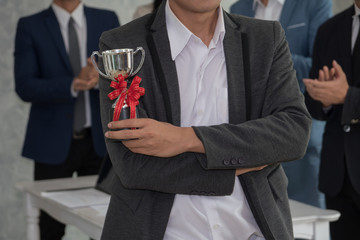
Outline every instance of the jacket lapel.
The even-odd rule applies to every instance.
[[[280,22],[283,28],[285,29],[287,28],[293,14],[293,11],[297,8],[295,8],[297,1],[295,0],[286,0],[284,4],[280,18]]]
[[[61,32],[60,27],[54,12],[53,11],[51,7],[50,7],[47,14],[45,18],[45,23],[59,51],[61,56],[63,59],[65,64],[69,70],[69,71],[73,71],[72,70],[68,56],[65,47]]]
[[[241,32],[240,27],[232,19],[230,15],[224,12],[224,19],[226,32],[224,39],[224,49],[226,62],[228,86],[228,90],[229,122],[235,124],[244,122],[248,119],[250,119],[250,109],[251,103],[249,102],[251,93],[250,74],[249,57],[247,53],[248,49],[244,44],[244,41],[246,46],[247,38],[246,34]]]
[[[338,34],[337,35],[338,40],[338,44],[337,48],[342,50],[339,53],[342,67],[344,68],[344,72],[347,73],[347,78],[350,85],[352,78],[352,70],[351,65],[352,67],[351,58],[352,60],[351,45],[352,25],[352,21],[353,21],[352,17],[354,14],[354,6],[351,6],[346,12],[342,20],[338,22],[337,29]]]
[[[95,21],[98,21],[98,19],[94,17],[91,16],[91,12],[88,7],[84,6],[84,14],[86,19],[87,33],[87,47],[86,45],[87,53],[87,57],[91,55],[93,50],[98,48],[98,39],[95,37],[93,36],[97,36],[96,32],[96,28],[95,28],[91,26],[96,26]]]
[[[156,76],[159,81],[165,104],[168,121],[176,126],[180,126],[180,97],[178,81],[175,63],[171,58],[171,54],[170,45],[167,32],[165,20],[165,1],[163,1],[156,14],[153,15],[153,21],[150,21],[149,32],[147,39],[149,49],[153,62],[157,76]]]

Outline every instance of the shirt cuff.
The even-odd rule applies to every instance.
[[[328,106],[330,107],[323,107],[323,111],[326,115],[332,108],[332,106]]]

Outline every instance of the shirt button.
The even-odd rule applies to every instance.
[[[344,125],[344,129],[343,127],[344,131],[345,132],[350,132],[351,128],[349,125]]]
[[[215,224],[213,227],[214,230],[218,230],[220,227],[220,225],[219,224]]]

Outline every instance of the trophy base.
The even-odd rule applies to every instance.
[[[130,119],[130,107],[129,107],[126,105],[125,104],[122,108],[119,119],[120,120]],[[111,120],[113,119],[114,109],[113,107],[109,112],[109,119]],[[123,128],[119,129],[107,129],[110,131],[129,130],[130,130],[130,128]],[[108,140],[115,141],[120,141],[135,140],[133,139],[110,139]],[[135,118],[139,117],[138,116],[138,109],[136,106],[135,116],[136,114]]]

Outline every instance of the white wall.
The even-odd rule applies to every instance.
[[[0,240],[21,240],[25,239],[26,224],[25,211],[23,205],[23,194],[14,188],[17,182],[32,180],[32,170],[33,166],[32,161],[25,159],[20,156],[28,114],[29,104],[23,102],[14,94],[13,63],[13,55],[15,30],[18,19],[22,16],[30,15],[50,6],[51,0],[0,0],[0,73],[0,146]],[[117,12],[122,24],[126,23],[132,19],[132,15],[138,5],[151,2],[151,0],[84,0],[85,5],[103,8],[112,9]],[[334,0],[334,13],[344,9],[351,4],[352,0]],[[88,238],[73,228],[67,231],[66,239],[75,239],[79,240]],[[222,5],[226,11],[235,0],[222,0]]]

